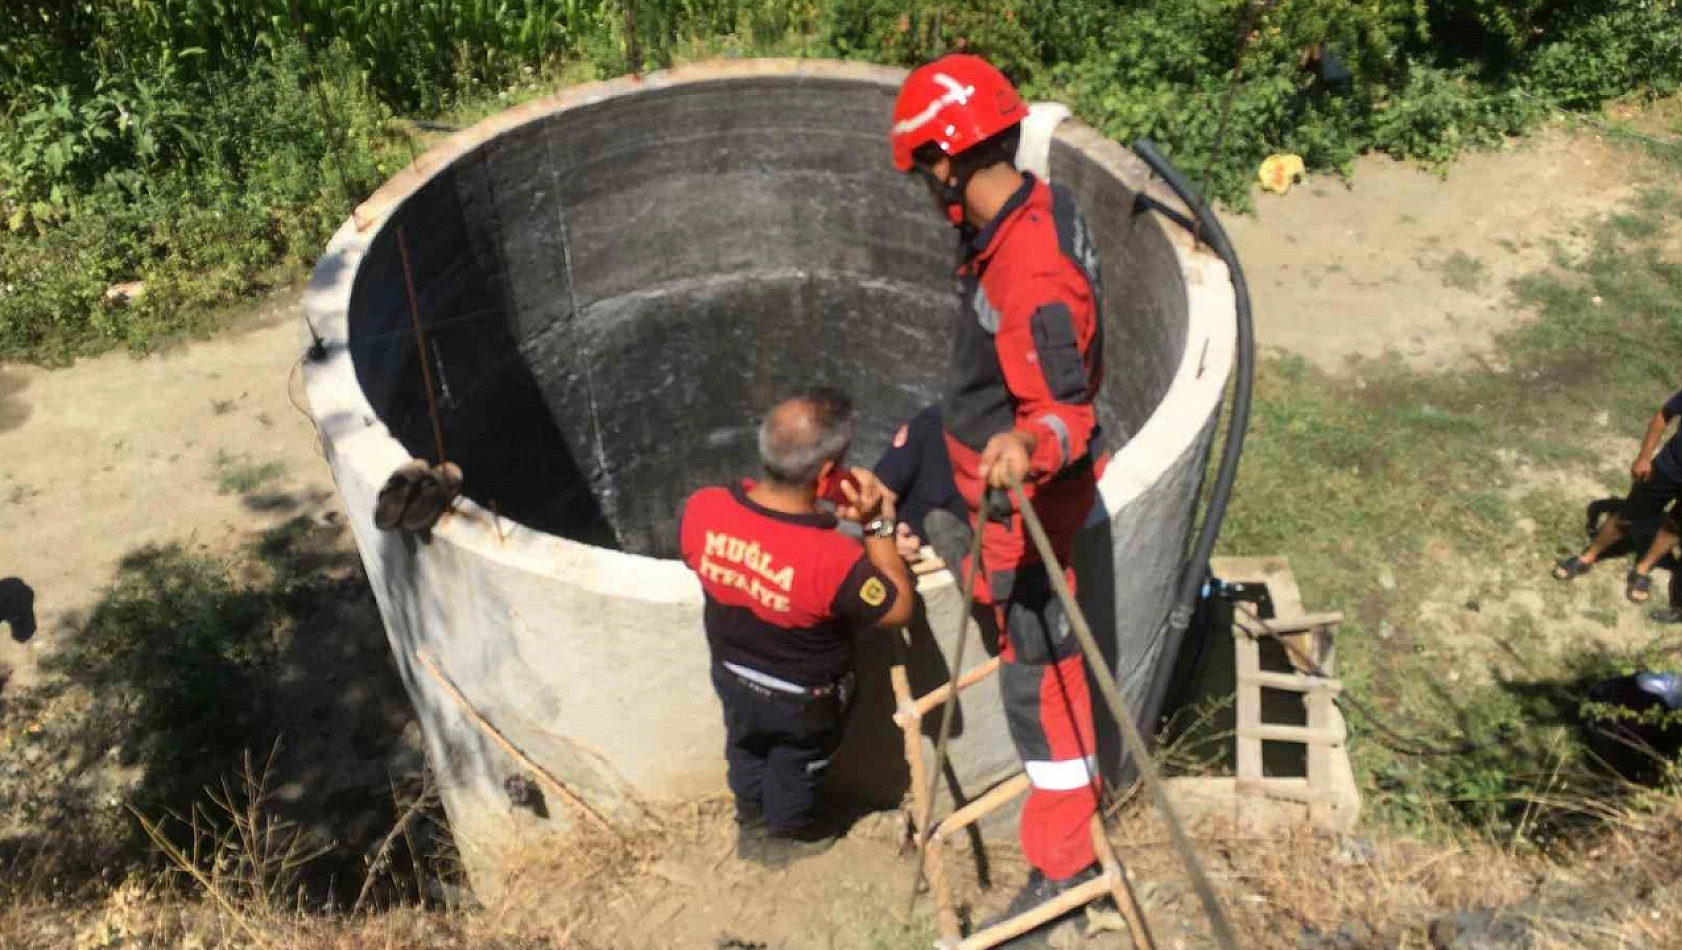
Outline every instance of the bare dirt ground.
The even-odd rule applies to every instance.
[[[1358,161],[1351,180],[1311,175],[1284,196],[1256,192],[1256,214],[1223,219],[1242,257],[1254,304],[1258,343],[1264,352],[1300,357],[1328,372],[1360,374],[1361,361],[1393,356],[1419,371],[1451,371],[1481,364],[1501,368],[1489,355],[1496,336],[1530,318],[1511,292],[1512,281],[1549,270],[1559,252],[1581,252],[1596,223],[1625,209],[1646,188],[1675,186],[1675,170],[1604,127],[1556,121],[1533,136],[1493,151],[1470,153],[1441,171],[1370,155]],[[1537,499],[1567,498],[1578,505],[1627,491],[1624,470],[1637,452],[1642,432],[1612,429],[1603,414],[1600,430],[1585,437],[1601,454],[1601,464],[1563,466],[1512,456],[1508,499],[1515,513],[1510,540],[1515,556],[1492,563],[1444,562],[1439,587],[1398,624],[1412,628],[1424,650],[1441,661],[1455,684],[1514,674],[1514,630],[1524,631],[1522,648],[1638,647],[1672,635],[1623,598],[1625,563],[1612,563],[1568,587],[1546,575],[1554,558],[1582,547],[1581,524],[1540,523],[1532,516]],[[1651,106],[1613,105],[1607,116],[1640,134],[1673,140],[1682,102],[1675,99]],[[1666,574],[1662,567],[1655,579],[1653,605],[1663,605]],[[1682,249],[1682,233],[1672,233],[1667,248]]]
[[[0,576],[33,592],[34,633],[14,622],[0,641],[0,801],[0,850],[56,846],[39,828],[55,827],[68,850],[98,849],[96,832],[76,831],[122,815],[120,801],[145,789],[145,770],[129,760],[147,748],[144,727],[104,729],[88,718],[94,694],[48,682],[41,664],[75,639],[109,588],[157,549],[178,546],[185,556],[227,557],[251,571],[250,549],[271,529],[290,524],[286,549],[324,602],[287,608],[296,616],[271,677],[229,702],[255,725],[248,741],[261,764],[272,735],[281,741],[270,806],[326,838],[355,843],[383,833],[392,818],[392,785],[420,774],[419,738],[356,555],[339,515],[330,470],[319,453],[313,427],[292,401],[302,381],[288,377],[299,356],[298,289],[275,294],[232,320],[221,334],[140,360],[118,352],[57,370],[0,366]],[[115,665],[74,678],[86,684],[114,674],[141,697],[164,695],[181,684],[132,682],[133,668]],[[133,646],[155,652],[180,647],[177,641]],[[158,676],[190,678],[190,670],[159,670]],[[250,601],[283,595],[271,588]]]
[[[177,543],[206,552],[227,552],[296,515],[330,526],[339,503],[312,429],[289,397],[289,372],[300,355],[296,291],[273,296],[216,337],[142,360],[115,353],[62,370],[0,365],[0,578],[17,577],[34,589],[37,631],[25,641],[0,637],[0,699],[37,681],[37,661],[73,635],[124,557],[149,545]],[[1284,198],[1260,194],[1255,217],[1227,216],[1255,293],[1259,336],[1268,350],[1299,355],[1330,370],[1343,370],[1351,359],[1394,351],[1419,368],[1464,365],[1524,315],[1506,301],[1506,282],[1546,264],[1552,247],[1577,241],[1583,219],[1608,212],[1648,179],[1649,171],[1592,134],[1552,128],[1520,146],[1465,158],[1443,177],[1380,157],[1360,160],[1351,183],[1316,175]],[[551,920],[535,930],[596,945],[695,947],[904,946],[900,913],[910,870],[881,828],[845,840],[836,850],[783,876],[758,872],[731,861],[728,827],[715,818],[696,822],[691,838],[603,897],[581,932]],[[1146,890],[1146,909],[1165,919],[1165,946],[1184,946],[1202,926],[1195,903],[1178,884],[1158,883]],[[352,636],[376,652],[383,644],[377,625],[361,608],[324,636]],[[1007,864],[995,869],[995,888],[983,895],[964,885],[980,913],[1002,904],[1022,872]],[[1247,914],[1286,900],[1258,878],[1233,878],[1256,882],[1252,892],[1233,895]],[[1582,491],[1597,484],[1595,472],[1538,473]],[[1410,882],[1435,878],[1434,859],[1396,867]],[[1510,594],[1507,609],[1520,609],[1546,585]],[[1390,871],[1364,873],[1368,892]],[[346,556],[353,550],[341,531],[335,543]],[[1336,926],[1339,911],[1309,923]],[[302,723],[312,716],[307,703],[292,714]],[[1463,599],[1459,587],[1444,594],[1445,604]],[[385,707],[388,729],[403,724]]]
[[[1363,950],[1382,947],[1664,948],[1670,913],[1653,911],[1678,894],[1682,828],[1668,810],[1651,819],[1631,820],[1589,843],[1577,860],[1557,862],[1507,851],[1498,843],[1454,847],[1403,840],[1373,841],[1306,832],[1256,836],[1216,819],[1192,827],[1220,898],[1246,946],[1271,950]],[[492,932],[545,935],[554,946],[671,948],[676,950],[881,950],[929,946],[935,936],[926,897],[906,916],[912,863],[896,855],[887,821],[857,829],[828,853],[777,871],[733,861],[727,812],[719,807],[690,819],[673,816],[665,840],[651,853],[584,854],[515,885],[483,910],[478,921]],[[1183,950],[1216,946],[1192,885],[1167,843],[1166,831],[1146,808],[1128,808],[1112,832],[1156,948]],[[988,870],[992,887],[980,890],[974,857],[962,852],[947,856],[959,917],[974,922],[994,915],[1024,876],[1020,864],[995,859]],[[1133,950],[1125,923],[1113,909],[1099,909],[1060,927],[1048,941],[1053,950]],[[1531,933],[1509,945],[1491,936],[1491,911],[1448,913],[1443,909],[1510,906]],[[569,883],[570,899],[541,886],[557,877]],[[1427,930],[1443,931],[1444,943],[1428,941]],[[610,865],[618,875],[596,873]],[[1455,925],[1465,931],[1452,943]]]
[[[27,642],[0,638],[0,677],[8,677],[8,690],[33,683],[37,658],[47,653],[85,617],[123,557],[147,546],[175,543],[219,554],[298,514],[319,518],[337,508],[330,472],[317,448],[313,426],[288,398],[288,373],[299,357],[298,290],[278,293],[235,320],[232,330],[143,360],[115,352],[62,370],[0,365],[0,577],[18,577],[33,589],[37,631]]]
[[[1257,192],[1254,216],[1226,216],[1224,221],[1239,251],[1252,292],[1258,339],[1264,351],[1297,354],[1329,370],[1343,369],[1351,359],[1396,353],[1418,369],[1463,365],[1502,331],[1525,317],[1506,300],[1509,281],[1547,266],[1553,247],[1576,248],[1585,220],[1608,212],[1662,172],[1591,131],[1571,131],[1556,125],[1501,150],[1468,154],[1441,173],[1376,155],[1360,159],[1350,180],[1313,175],[1283,196]]]

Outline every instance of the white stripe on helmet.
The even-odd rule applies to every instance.
[[[952,104],[966,104],[975,91],[974,86],[966,86],[944,73],[935,73],[932,79],[947,90],[942,96],[931,102],[918,114],[896,123],[893,128],[893,135],[905,135],[915,131],[930,121],[946,106]]]

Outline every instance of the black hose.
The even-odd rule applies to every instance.
[[[1233,390],[1228,431],[1201,527],[1181,574],[1176,594],[1165,622],[1163,657],[1171,660],[1179,655],[1198,595],[1209,575],[1208,562],[1221,529],[1235,482],[1248,425],[1254,374],[1254,337],[1250,297],[1243,271],[1227,234],[1200,194],[1148,139],[1138,139],[1131,148],[1169,186],[1193,214],[1194,222],[1175,212],[1165,215],[1191,232],[1195,239],[1207,245],[1228,267],[1235,294],[1237,326],[1237,379]],[[1147,724],[1156,722],[1170,686],[1171,673],[1154,677],[1142,721]],[[1141,193],[1146,205],[1157,204]]]

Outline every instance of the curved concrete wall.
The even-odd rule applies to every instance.
[[[862,420],[855,461],[872,460],[899,422],[936,397],[951,344],[953,239],[919,185],[891,171],[883,138],[900,72],[850,64],[764,60],[716,64],[572,89],[496,116],[434,148],[374,195],[332,239],[304,302],[331,355],[305,369],[309,399],[470,867],[485,868],[508,842],[570,821],[564,803],[548,802],[548,817],[511,806],[502,781],[518,771],[417,661],[424,649],[487,721],[604,812],[629,818],[642,803],[721,790],[723,726],[707,678],[699,586],[672,554],[676,504],[694,487],[754,473],[757,416],[783,393],[818,381],[843,386],[857,399]],[[1050,174],[1076,191],[1104,258],[1107,384],[1100,410],[1114,456],[1078,552],[1083,599],[1135,706],[1168,665],[1154,639],[1177,575],[1234,341],[1233,295],[1223,265],[1176,228],[1134,208],[1149,173],[1129,152],[1072,121],[1056,133]],[[398,249],[399,232],[407,242],[451,457],[465,468],[468,495],[424,547],[375,530],[370,509],[379,485],[404,459],[434,455]],[[886,637],[860,635],[861,699],[832,780],[833,792],[869,804],[894,804],[906,781],[886,686]],[[962,793],[971,796],[1015,767],[993,686],[966,693],[952,751]],[[911,666],[919,693],[945,680],[961,599],[946,576],[923,579],[927,621]],[[1115,742],[1105,740],[1108,766],[1120,764]]]

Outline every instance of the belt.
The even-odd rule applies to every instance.
[[[805,687],[766,673],[725,660],[721,665],[734,678],[748,688],[762,695],[808,700],[825,698],[839,694],[844,698],[852,692],[852,687],[856,677],[854,672],[850,671],[829,684],[817,687]]]

